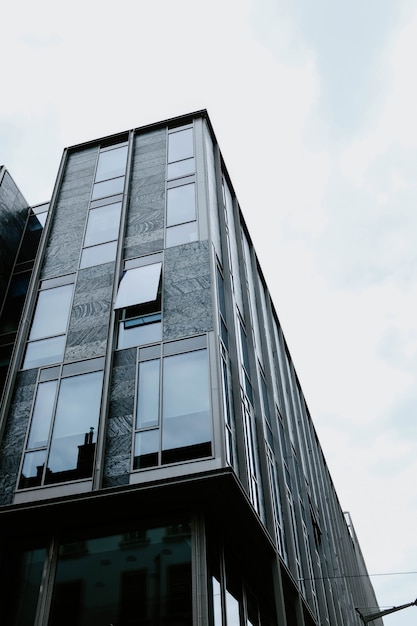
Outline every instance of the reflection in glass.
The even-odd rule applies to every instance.
[[[151,430],[144,430],[135,434],[134,459],[134,469],[141,469],[158,465],[159,437],[159,429],[153,429]]]
[[[213,622],[214,622],[213,626],[222,626],[221,598],[221,590],[219,581],[214,577],[212,577],[212,582],[213,604]]]
[[[73,289],[73,285],[69,284],[41,291],[39,293],[37,304],[29,338],[31,340],[58,335],[66,332]]]
[[[91,476],[94,457],[96,437],[100,408],[102,385],[102,371],[65,378],[61,381],[53,431],[46,478],[46,483],[53,483],[73,479],[83,478]]]
[[[141,428],[158,425],[159,419],[159,400],[160,378],[160,360],[156,359],[140,363],[139,370],[139,377],[137,399],[137,405],[136,428]]]
[[[196,219],[195,190],[195,183],[189,184],[171,188],[167,190],[167,227],[192,221]]]
[[[128,147],[126,146],[100,152],[97,168],[95,179],[96,182],[102,181],[120,176],[124,176],[126,168],[126,164]]]
[[[128,320],[120,322],[119,327],[117,347],[119,349],[123,349],[136,346],[144,345],[150,343],[155,343],[161,341],[162,337],[162,330],[161,315],[160,313],[132,320]],[[155,321],[149,321],[155,317]],[[140,323],[141,319],[144,323]]]
[[[101,244],[83,249],[80,264],[80,269],[81,269],[114,261],[116,257],[117,249],[117,241],[110,242]]]
[[[93,200],[99,198],[114,195],[123,192],[124,187],[125,177],[121,176],[122,177],[114,178],[101,182],[95,183],[93,189],[92,198]]]
[[[187,159],[168,164],[167,169],[167,179],[169,180],[181,177],[195,173],[195,161],[194,157],[191,158]]]
[[[149,626],[160,626],[164,624],[192,626],[191,545],[189,527],[185,523],[167,527],[142,529],[138,531],[60,545],[53,592],[50,618],[47,626],[89,626],[145,624]]]
[[[197,221],[191,222],[171,227],[166,229],[166,247],[171,247],[188,243],[198,240]]]
[[[64,334],[60,336],[41,340],[28,343],[22,369],[28,369],[62,361],[65,345],[66,338]]]
[[[119,230],[121,207],[121,202],[109,204],[89,211],[87,227],[84,242],[85,247],[111,241],[117,239]]]
[[[166,357],[163,364],[162,447],[162,462],[166,463],[209,455],[211,451],[211,430],[207,356],[206,349],[182,354]]]
[[[26,453],[19,483],[19,488],[21,489],[38,486],[42,485],[42,480],[46,457],[46,449]]]
[[[239,611],[239,603],[237,599],[226,589],[226,610],[227,622],[228,626],[240,626]]]
[[[193,129],[191,128],[186,129],[175,132],[171,132],[168,137],[168,163],[185,159],[187,159],[193,156]]]
[[[114,309],[120,309],[157,300],[158,290],[161,276],[162,262],[157,263],[131,269],[124,272],[119,288]]]
[[[16,558],[15,553],[12,558],[5,557],[5,565],[8,569],[4,572],[8,579],[11,583],[8,587],[8,593],[4,593],[2,600],[2,624],[9,626],[31,626],[35,623],[35,619],[46,552],[45,548],[40,548],[23,552]]]
[[[27,447],[29,449],[40,447],[45,447],[47,444],[52,417],[57,385],[57,381],[53,380],[39,384],[34,408]]]

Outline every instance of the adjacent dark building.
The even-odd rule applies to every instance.
[[[50,203],[30,208],[3,167],[0,171],[0,348],[1,352],[0,537],[3,623],[9,626],[267,626],[360,625],[355,608],[377,605],[352,525],[342,511],[270,296],[206,111],[186,115],[65,149]]]

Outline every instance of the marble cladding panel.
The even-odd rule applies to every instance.
[[[105,460],[104,469],[103,486],[107,487],[129,483],[133,422],[134,418],[133,414],[134,410],[136,373],[136,347],[127,350],[117,351],[114,355],[107,426]]]
[[[142,135],[136,137],[131,177],[129,203],[125,240],[125,258],[130,258],[158,251],[163,249],[164,235],[165,193],[166,136],[165,128]]]
[[[107,344],[112,300],[112,293],[114,274],[114,263],[108,263],[84,269],[79,271],[75,288],[73,304],[70,319],[65,354],[65,362],[96,357],[105,354]]]
[[[97,148],[90,148],[74,153],[69,156],[59,193],[54,215],[54,220],[49,237],[42,272],[42,278],[47,278],[57,276],[76,271],[78,266],[91,191],[97,155]]]
[[[210,270],[210,260],[208,242],[202,241],[171,248],[165,250],[163,293],[163,340],[170,340],[190,335],[213,330],[213,312]]]
[[[11,403],[4,435],[0,450],[0,505],[6,505],[12,502],[18,476],[19,467],[24,447],[25,438],[30,416],[36,385],[37,373],[37,369],[20,372],[17,376],[14,395]]]

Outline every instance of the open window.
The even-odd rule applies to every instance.
[[[161,302],[161,284],[162,262],[126,270],[121,280],[114,308],[119,311],[119,323],[117,348],[121,349],[160,341],[162,337]]]

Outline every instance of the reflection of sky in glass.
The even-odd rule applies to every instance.
[[[211,440],[211,429],[209,408],[209,393],[207,356],[206,349],[182,354],[166,357],[163,366],[163,436],[162,446],[164,450],[206,442]]]
[[[162,263],[158,263],[127,270],[124,274],[120,283],[115,305],[115,309],[125,308],[131,306],[145,303],[155,301],[157,297],[159,283],[161,275]]]
[[[191,128],[169,134],[168,143],[168,161],[169,163],[189,158],[193,156],[193,129]]]
[[[187,223],[176,226],[170,227],[166,229],[166,247],[171,247],[191,242],[196,241],[198,237],[197,221]]]
[[[152,429],[136,433],[135,438],[135,456],[139,456],[153,453],[158,452],[159,448],[159,429]]]
[[[227,622],[228,626],[240,626],[239,613],[239,603],[230,592],[226,590],[226,606]]]
[[[30,340],[38,339],[42,337],[47,337],[64,333],[67,327],[70,306],[73,289],[73,285],[64,285],[51,289],[44,290],[39,293],[38,300],[34,317],[30,334]]]
[[[172,188],[167,190],[167,226],[175,225],[191,221],[196,219],[195,194],[195,184],[194,183]]]
[[[160,359],[148,361],[140,363],[137,403],[137,422],[136,427],[141,428],[149,426],[157,425],[159,421],[159,405]]]
[[[40,451],[31,452],[26,454],[23,465],[22,474],[25,478],[34,477],[38,474],[37,468],[43,466],[45,462],[46,450],[38,450]]]
[[[84,246],[89,246],[117,239],[119,228],[121,207],[121,203],[120,202],[89,210],[88,221],[84,243]]]
[[[27,447],[32,448],[46,446],[51,422],[57,384],[56,380],[39,384],[36,399],[31,425],[29,438]]]
[[[77,464],[78,452],[78,446],[83,445],[85,436],[93,427],[94,431],[93,442],[96,438],[102,387],[102,372],[95,372],[63,379],[60,387],[49,459],[48,460],[48,467],[52,472],[56,472],[75,468]]]
[[[124,175],[125,174],[127,154],[128,146],[117,148],[110,150],[101,152],[99,158],[95,179],[96,182]]]
[[[93,199],[114,195],[123,192],[125,177],[124,176],[101,182],[95,184],[93,189],[92,198]]]
[[[117,241],[97,245],[92,247],[84,248],[82,253],[80,265],[81,269],[113,261],[115,259],[117,250]]]
[[[33,367],[54,363],[61,361],[64,351],[66,336],[61,334],[61,336],[50,338],[28,343],[23,365],[23,369],[29,369]]]

